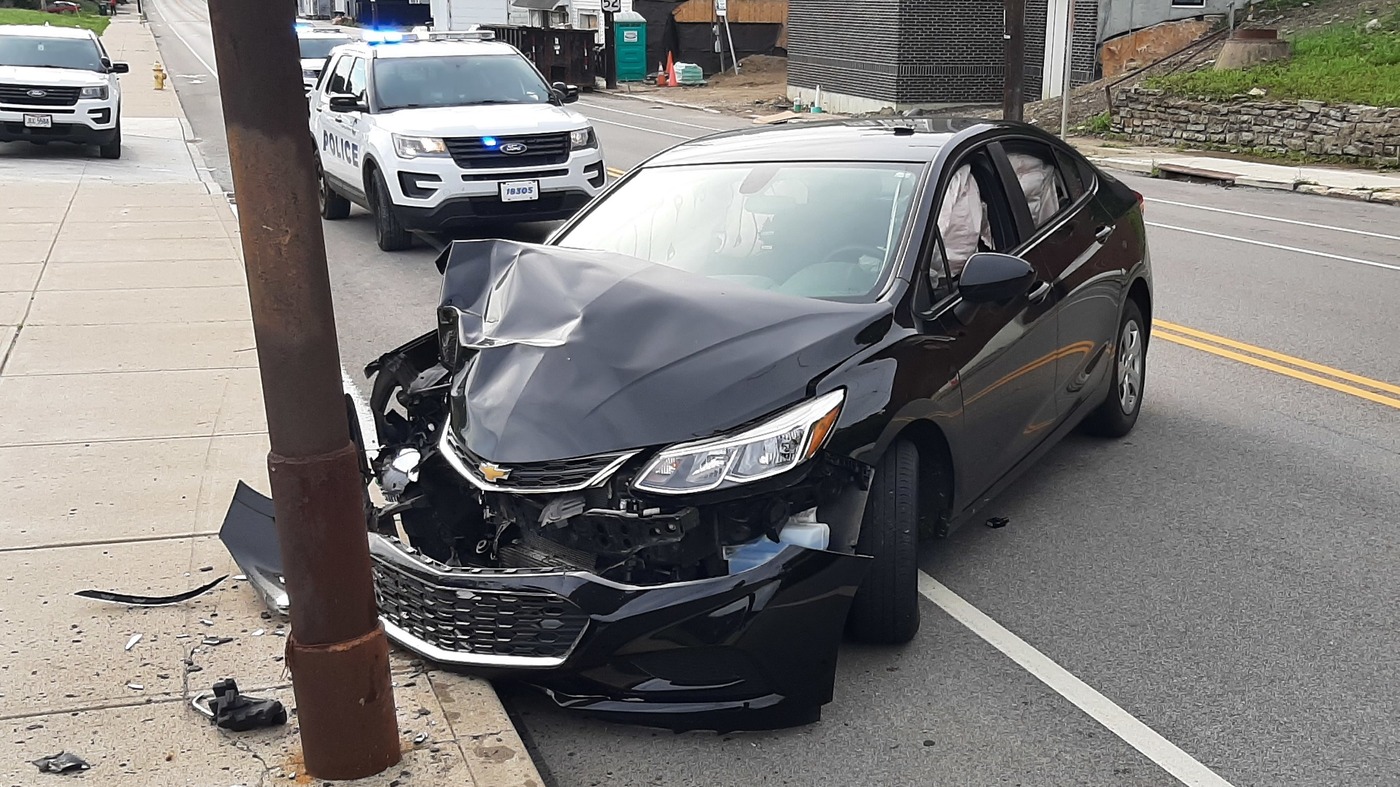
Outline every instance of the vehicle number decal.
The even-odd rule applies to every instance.
[[[336,135],[327,130],[322,131],[322,154],[328,154],[353,166],[358,166],[360,157],[360,147],[358,143],[352,141]]]

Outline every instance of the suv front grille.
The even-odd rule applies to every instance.
[[[606,479],[598,477],[611,467],[615,469],[635,452],[613,453],[577,458],[530,463],[499,465],[488,462],[458,444],[458,449],[469,471],[480,480],[497,489],[504,491],[539,492],[551,492],[583,488],[594,481],[600,482]],[[483,477],[481,467],[487,464],[510,474],[505,477],[489,482]]]
[[[530,659],[563,661],[583,634],[589,617],[570,601],[551,592],[535,590],[489,591],[435,586],[378,559],[372,566],[379,612],[385,620],[422,642],[461,657],[461,663],[472,663],[474,657],[486,662],[492,659]]]
[[[557,165],[567,162],[570,150],[570,135],[566,133],[523,135],[494,137],[495,147],[487,147],[483,137],[459,138],[446,138],[444,142],[455,163],[464,169],[501,168],[518,168]],[[525,145],[525,150],[516,154],[508,154],[501,151],[513,145]]]
[[[77,103],[81,88],[74,87],[58,87],[35,85],[0,84],[0,104],[35,106],[72,106]],[[30,92],[44,94],[36,96]]]

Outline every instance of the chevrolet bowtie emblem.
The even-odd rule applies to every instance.
[[[488,462],[484,462],[478,465],[478,470],[486,481],[490,483],[494,483],[509,477],[511,470]]]

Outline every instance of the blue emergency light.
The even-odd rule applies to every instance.
[[[494,148],[498,146],[498,140],[494,137],[487,136],[482,138],[483,145],[487,148]]]

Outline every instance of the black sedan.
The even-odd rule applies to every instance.
[[[379,449],[366,458],[366,476],[384,496],[370,535],[381,618],[391,640],[433,661],[519,678],[545,688],[558,703],[616,719],[676,728],[739,729],[809,724],[830,699],[842,630],[860,641],[896,644],[910,641],[919,626],[917,542],[962,524],[1072,428],[1119,437],[1131,431],[1141,407],[1153,297],[1140,197],[1053,137],[1021,124],[927,120],[877,120],[798,124],[708,136],[661,153],[619,181],[542,245],[497,241],[457,241],[438,258],[444,281],[435,329],[369,365]],[[243,488],[225,529],[230,544],[250,541],[234,532],[255,519],[268,534],[267,505]],[[277,576],[266,540],[248,575]]]

